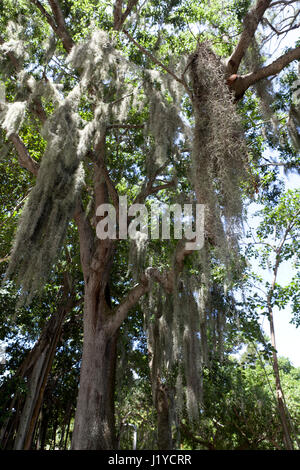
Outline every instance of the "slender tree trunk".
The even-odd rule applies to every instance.
[[[41,415],[41,420],[39,434],[39,444],[38,449],[40,450],[44,450],[46,441],[47,432],[48,426],[48,422],[49,420],[48,415],[42,412]]]
[[[24,449],[24,445],[26,440],[31,423],[37,398],[41,385],[41,379],[43,376],[44,371],[45,363],[47,359],[47,351],[43,351],[34,366],[30,377],[28,383],[28,389],[25,402],[20,419],[20,423],[18,429],[16,439],[15,438],[14,450],[20,450]]]
[[[287,234],[287,230],[286,233],[281,242],[276,254],[276,260],[275,265],[273,271],[273,279],[271,287],[267,297],[268,312],[269,324],[270,326],[271,342],[273,348],[272,355],[273,359],[272,364],[275,378],[277,403],[279,415],[281,421],[285,446],[287,450],[293,450],[294,448],[291,436],[290,428],[290,424],[288,420],[287,411],[283,392],[281,384],[279,368],[277,355],[276,344],[274,321],[273,309],[272,304],[272,299],[274,292],[276,284],[280,258],[281,249],[285,240]]]
[[[71,407],[69,412],[67,424],[67,429],[66,431],[64,443],[63,450],[66,450],[67,446],[68,439],[70,430],[70,425],[71,423],[73,410],[72,407]]]
[[[80,384],[75,419],[75,424],[72,443],[72,449],[81,450],[99,450],[114,449],[116,445],[115,432],[114,407],[115,375],[117,343],[117,333],[113,334],[106,326],[105,317],[109,310],[104,296],[100,296],[96,283],[91,280],[86,284],[85,297],[84,328],[83,352],[80,379]]]
[[[62,305],[50,320],[37,347],[38,354],[32,354],[36,357],[28,381],[28,390],[24,406],[22,412],[14,446],[14,450],[30,449],[33,436],[43,399],[46,384],[53,362],[57,344],[59,340],[64,319],[66,314],[71,309],[70,305]]]
[[[285,446],[287,450],[293,450],[294,448],[290,433],[290,429],[289,422],[287,416],[287,412],[285,404],[284,396],[281,384],[279,368],[276,347],[275,330],[274,325],[273,310],[269,306],[269,319],[271,338],[271,342],[273,349],[272,353],[273,361],[273,370],[275,378],[277,403],[279,415],[281,421],[283,432]]]

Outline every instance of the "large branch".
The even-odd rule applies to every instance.
[[[191,91],[188,86],[183,75],[179,78],[172,70],[167,67],[161,62],[149,51],[139,44],[131,35],[127,30],[123,29],[123,32],[133,44],[154,62],[166,72],[172,76],[176,81],[183,85],[187,92],[190,97],[191,95]]]
[[[18,72],[21,70],[21,66],[20,63],[17,58],[13,52],[9,51],[8,53],[7,51],[7,56],[9,59],[14,68],[15,68],[16,72]],[[6,42],[5,41],[0,35],[0,45],[2,45]]]
[[[109,202],[105,198],[103,191],[105,190],[104,185],[102,179],[104,179],[105,184],[106,188],[116,210],[117,219],[119,216],[119,195],[113,182],[109,174],[105,161],[105,156],[106,134],[104,131],[102,136],[99,140],[95,148],[94,157],[95,155],[95,169],[94,173],[95,179],[94,183],[96,207],[97,207],[101,204]]]
[[[40,98],[36,97],[30,102],[29,107],[30,111],[32,111],[37,117],[41,122],[43,125],[47,119],[47,115],[44,109]],[[13,52],[8,52],[7,55],[13,67],[18,74],[22,68],[21,64]],[[5,43],[4,39],[0,36],[0,45],[4,44]]]
[[[300,60],[300,46],[290,50],[284,54],[267,66],[258,69],[244,76],[240,76],[234,75],[234,79],[232,82],[228,83],[230,87],[234,92],[237,99],[243,96],[244,92],[251,86],[259,81],[268,77],[277,75],[279,73],[288,65],[295,60]]]
[[[71,37],[69,33],[66,25],[64,16],[63,14],[58,0],[48,0],[53,13],[55,19],[58,26],[57,33],[61,39],[65,48],[67,52],[71,52],[70,51],[74,45],[73,39]]]
[[[30,0],[40,11],[58,37],[62,40],[63,45],[68,54],[72,48],[74,43],[71,37],[68,32],[62,12],[59,4],[57,0],[48,0],[53,13],[54,18],[50,15],[44,7],[39,0]]]
[[[37,176],[39,168],[39,164],[34,160],[32,158],[30,155],[28,150],[18,134],[14,133],[10,134],[9,138],[14,145],[15,149],[17,150],[19,163],[22,167],[26,169],[35,176]]]
[[[123,5],[123,0],[117,0],[115,1],[114,10],[114,29],[118,31],[122,29],[124,23],[129,15],[133,9],[137,4],[139,0],[128,0],[128,2],[127,7],[123,13],[122,9]]]
[[[290,50],[284,54],[267,66],[266,66],[255,71],[244,77],[249,86],[250,86],[262,79],[272,76],[276,75],[294,60],[300,60],[300,46]]]
[[[236,74],[242,59],[252,40],[254,36],[258,26],[265,12],[270,5],[272,0],[258,0],[255,7],[248,12],[244,20],[244,28],[242,32],[237,45],[234,51],[228,61],[227,66],[227,74],[229,75]]]
[[[79,238],[81,263],[84,276],[86,278],[89,272],[92,256],[94,249],[94,233],[92,227],[83,207],[82,202],[80,198],[78,198],[75,210],[74,217],[78,230]]]
[[[127,295],[117,308],[114,315],[112,315],[108,328],[110,328],[113,334],[119,328],[127,317],[130,309],[134,307],[143,296],[150,291],[151,285],[151,279],[161,284],[167,293],[170,294],[173,292],[175,283],[178,275],[184,268],[184,260],[186,256],[192,253],[192,251],[186,249],[186,243],[184,240],[180,240],[176,247],[172,269],[161,272],[156,268],[152,267],[148,267],[142,275],[139,282]]]

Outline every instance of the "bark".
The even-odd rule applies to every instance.
[[[172,432],[171,425],[170,412],[168,390],[163,384],[161,384],[158,379],[156,394],[156,400],[157,422],[158,450],[172,450],[173,448]]]
[[[114,397],[117,342],[117,336],[118,328],[115,328],[111,321],[113,314],[107,298],[107,289],[114,252],[114,240],[95,240],[93,230],[82,206],[78,205],[75,216],[79,234],[81,262],[85,284],[83,354],[80,375],[80,381],[72,440],[72,449],[81,450],[102,450],[115,448]],[[94,167],[94,180],[95,202],[96,207],[108,201],[108,190],[103,171],[105,159],[105,135],[100,138],[95,150],[98,157]]]
[[[292,433],[288,416],[288,411],[286,407],[284,396],[281,384],[279,368],[276,347],[276,343],[273,311],[272,300],[275,289],[280,261],[281,252],[287,237],[293,225],[294,221],[292,221],[287,227],[280,243],[276,251],[276,259],[273,271],[273,279],[272,284],[267,296],[268,316],[270,328],[271,342],[273,348],[272,355],[273,361],[272,365],[275,378],[276,394],[278,411],[282,427],[285,446],[287,450],[293,450],[294,448],[291,436]]]
[[[228,61],[227,69],[228,75],[236,74],[242,59],[246,51],[250,45],[259,24],[265,12],[270,6],[272,0],[257,0],[255,7],[250,10],[246,15],[244,19],[244,28],[240,36],[239,40],[235,49]]]
[[[94,282],[90,281],[86,286],[85,295],[84,329],[83,350],[79,392],[75,417],[75,424],[72,443],[72,449],[79,450],[106,450],[115,448],[114,394],[115,388],[115,372],[117,344],[117,333],[107,328],[105,318],[108,308],[104,297],[98,298],[99,293]]]
[[[72,308],[72,302],[68,303],[64,297],[61,306],[50,320],[47,325],[39,341],[34,349],[29,356],[28,364],[30,368],[30,373],[25,372],[26,368],[24,365],[21,373],[23,377],[28,374],[28,391],[26,397],[25,403],[20,417],[20,421],[14,446],[14,450],[30,449],[32,440],[39,414],[43,399],[46,384],[53,362],[57,344],[59,340],[64,319],[67,313]]]
[[[285,403],[284,396],[281,384],[279,368],[277,355],[276,348],[276,344],[274,322],[273,313],[272,308],[269,307],[269,319],[271,338],[271,342],[273,349],[272,353],[273,363],[273,370],[275,378],[277,403],[278,411],[282,427],[285,446],[287,450],[293,450],[294,448],[291,436],[290,429],[289,421],[287,416],[287,412]]]

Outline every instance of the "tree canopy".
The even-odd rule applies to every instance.
[[[300,42],[297,34],[300,15],[298,1],[273,0],[183,1],[8,0],[0,5],[0,48],[1,200],[0,225],[1,313],[0,338],[6,346],[6,361],[2,364],[0,441],[2,449],[129,449],[133,446],[139,449],[299,449],[299,369],[277,354],[273,310],[292,308],[292,323],[299,326],[299,190],[289,187],[299,172],[300,112],[299,79]],[[289,284],[279,285],[278,272],[284,262],[293,273]],[[253,258],[273,276],[271,281],[250,267]],[[265,316],[270,324],[270,339],[263,334],[260,323]],[[250,214],[255,205],[258,222]]]

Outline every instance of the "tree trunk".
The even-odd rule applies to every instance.
[[[276,347],[275,332],[272,308],[269,307],[269,320],[271,337],[271,341],[273,349],[272,353],[273,359],[273,370],[275,378],[276,388],[276,393],[277,403],[279,415],[281,421],[285,446],[287,450],[293,450],[294,448],[293,443],[291,437],[290,428],[287,416],[287,412],[284,399],[284,396],[281,384],[279,368]]]
[[[50,373],[54,358],[57,344],[59,340],[64,319],[66,314],[71,309],[71,304],[62,305],[48,323],[39,341],[31,354],[34,361],[28,380],[28,390],[24,406],[22,412],[14,446],[14,450],[30,449],[33,436],[43,399],[45,387]],[[64,299],[62,303],[66,301]]]
[[[72,419],[73,408],[71,406],[68,417],[67,428],[65,438],[64,445],[62,450],[66,450],[67,448],[68,439],[70,430],[71,419]]]
[[[72,449],[81,450],[105,450],[114,449],[116,444],[115,435],[114,404],[115,375],[117,343],[117,333],[112,334],[106,323],[105,319],[109,310],[104,296],[99,294],[98,283],[91,281],[86,283],[85,299],[83,352],[81,368],[79,393],[75,417],[75,424],[72,442]]]
[[[20,419],[20,421],[14,446],[14,450],[23,450],[25,443],[29,430],[31,424],[35,406],[40,389],[42,380],[44,373],[44,369],[47,358],[47,351],[43,351],[34,366],[30,377],[28,381],[28,388],[25,402]]]
[[[171,427],[171,423],[169,407],[169,403],[168,390],[159,382],[157,386],[156,397],[157,423],[158,447],[159,450],[173,450],[173,445]]]

